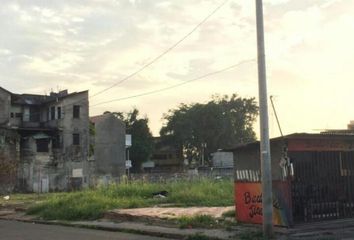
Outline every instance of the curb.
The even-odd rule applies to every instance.
[[[221,238],[213,237],[206,235],[201,231],[199,232],[182,234],[174,233],[170,233],[159,231],[150,231],[138,229],[125,228],[120,226],[116,226],[112,227],[108,226],[102,226],[95,224],[87,224],[78,222],[56,221],[32,220],[17,218],[5,218],[3,215],[0,219],[1,220],[22,222],[35,224],[54,225],[70,227],[82,228],[89,229],[101,230],[113,232],[119,232],[137,234],[142,235],[146,235],[154,237],[159,237],[173,239],[187,239],[188,237],[196,235],[196,234],[204,236],[211,240],[224,240]]]

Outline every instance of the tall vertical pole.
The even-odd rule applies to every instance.
[[[262,197],[263,219],[263,233],[266,238],[271,238],[273,234],[273,228],[272,219],[273,215],[272,198],[272,183],[271,164],[271,160],[269,138],[268,116],[267,97],[266,74],[265,54],[264,39],[263,11],[263,5],[262,0],[256,0],[256,12],[257,32],[258,66],[259,90],[260,119],[260,151],[261,161],[262,183]]]

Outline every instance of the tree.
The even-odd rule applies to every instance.
[[[126,125],[126,133],[132,135],[132,145],[129,152],[130,158],[132,161],[132,172],[140,172],[142,163],[150,159],[153,149],[153,137],[151,132],[148,126],[149,121],[147,117],[141,118],[139,116],[139,110],[135,108],[128,113],[118,112],[111,113],[118,118],[124,121]]]
[[[253,141],[257,138],[252,126],[255,121],[258,114],[258,108],[254,98],[241,98],[234,94],[230,97],[226,95],[222,96],[217,95],[213,96],[211,100],[205,104],[196,103],[188,105],[181,103],[178,108],[170,110],[164,115],[165,125],[161,128],[160,133],[164,140],[181,148],[183,148],[185,157],[190,161],[199,159],[202,146],[206,144],[205,153],[207,157],[211,153],[223,148],[231,148],[238,144]]]

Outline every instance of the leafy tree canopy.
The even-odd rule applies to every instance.
[[[134,109],[126,113],[120,112],[112,112],[113,115],[120,119],[124,121],[126,125],[126,133],[132,135],[132,145],[129,150],[130,160],[132,160],[132,172],[140,172],[142,163],[148,160],[151,156],[153,149],[153,137],[148,125],[149,121],[147,117],[140,117],[138,109],[134,108]]]
[[[165,125],[160,129],[160,134],[166,141],[183,148],[185,157],[190,161],[193,159],[199,159],[200,155],[202,144],[206,143],[205,153],[207,157],[211,153],[223,148],[228,148],[233,147],[238,144],[254,141],[256,137],[253,127],[255,121],[258,114],[258,108],[256,104],[255,98],[241,98],[236,94],[229,96],[225,95],[223,96],[217,95],[213,96],[211,100],[205,104],[196,103],[187,105],[182,103],[178,108],[170,110],[164,115]]]

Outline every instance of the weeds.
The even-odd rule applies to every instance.
[[[216,226],[218,222],[217,221],[216,219],[211,216],[207,215],[197,215],[195,216],[190,217],[186,216],[183,216],[177,219],[177,221],[179,225],[180,228],[211,228]]]
[[[236,214],[235,210],[229,210],[231,211],[224,212],[222,215],[223,218],[235,218]]]
[[[34,214],[44,219],[51,220],[55,219],[60,220],[91,220],[100,218],[108,210],[118,208],[130,208],[147,207],[167,203],[176,206],[228,206],[233,204],[233,185],[232,181],[222,180],[224,181],[215,181],[206,179],[191,182],[185,181],[170,183],[146,183],[138,181],[127,184],[111,185],[107,187],[101,187],[94,189],[68,193],[59,193],[47,194],[41,203],[34,204],[27,212],[29,214]],[[169,193],[167,198],[157,199],[152,198],[152,192],[167,190]]]

